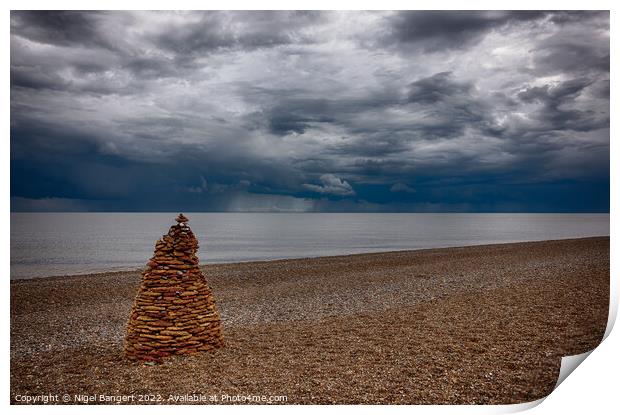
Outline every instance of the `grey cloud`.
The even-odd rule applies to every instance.
[[[362,114],[375,112],[403,103],[403,98],[395,91],[390,89],[382,90],[369,90],[363,96],[352,98],[334,96],[324,97],[315,97],[310,90],[288,90],[257,88],[250,88],[250,91],[244,90],[243,95],[252,105],[260,105],[266,109],[251,113],[245,118],[247,128],[251,129],[260,128],[267,128],[270,133],[280,136],[292,133],[303,134],[306,130],[326,128],[331,124],[349,129],[354,134],[367,131],[367,128],[359,124],[356,120]]]
[[[201,12],[200,18],[190,23],[185,23],[168,26],[165,31],[155,39],[155,43],[161,47],[175,53],[192,54],[207,52],[223,48],[237,48],[250,49],[290,44],[296,42],[310,40],[299,31],[305,26],[318,23],[323,15],[319,12],[276,11],[231,12]]]
[[[477,96],[473,83],[455,80],[451,72],[441,72],[426,78],[421,79],[411,83],[409,87],[408,102],[414,105],[415,110],[422,111],[426,114],[424,121],[418,123],[417,127],[411,128],[418,131],[420,137],[425,139],[454,137],[462,134],[466,128],[475,128],[485,135],[497,135],[501,133],[502,129],[491,116],[491,106],[484,102],[491,102],[491,99]]]
[[[586,76],[592,76],[608,73],[610,64],[609,33],[609,11],[566,11],[552,13],[548,21],[552,23],[549,35],[539,40],[529,52],[533,59],[533,70],[535,75],[553,75],[571,73],[573,77]]]
[[[192,23],[178,24],[173,24],[165,28],[165,30],[154,39],[154,43],[167,50],[177,53],[183,54],[208,51],[220,48],[232,46],[235,42],[234,34],[225,28],[231,23],[226,21],[226,14],[221,12],[200,13],[200,18],[196,21]]]
[[[103,14],[99,12],[66,11],[11,11],[11,31],[20,33],[24,37],[37,42],[67,46],[107,46],[107,42],[101,37],[97,27],[99,17]]]
[[[593,20],[598,18],[607,19],[609,18],[609,11],[599,10],[566,10],[564,11],[556,11],[550,12],[550,18],[548,19],[554,23],[563,25],[566,24],[578,22],[586,22],[591,23]]]
[[[537,69],[545,73],[553,74],[571,72],[609,72],[610,62],[609,47],[596,42],[591,42],[581,39],[572,39],[570,40],[558,38],[547,42],[535,51],[535,56],[534,61]]]
[[[605,127],[609,122],[608,114],[602,114],[590,109],[584,110],[570,107],[583,92],[593,81],[586,78],[577,78],[555,85],[546,84],[540,87],[530,87],[519,93],[518,97],[525,102],[535,102],[541,105],[535,116],[542,122],[538,126],[548,130],[564,130],[587,131]]]
[[[47,71],[46,68],[39,66],[24,67],[16,66],[11,66],[11,76],[10,78],[12,86],[36,89],[48,89],[61,91],[66,89],[70,86],[70,82],[64,79],[56,73]]]
[[[610,79],[603,79],[596,82],[589,88],[590,92],[594,98],[604,100],[608,99],[610,95]]]
[[[416,102],[424,104],[434,104],[438,102],[443,101],[455,95],[468,95],[471,89],[471,85],[467,83],[459,83],[451,79],[451,72],[441,72],[430,77],[418,80],[410,84],[410,89],[408,97],[410,102]]]
[[[325,153],[330,155],[362,157],[386,157],[401,153],[410,149],[410,143],[414,138],[414,133],[407,131],[398,131],[401,127],[398,125],[394,125],[394,130],[390,132],[384,131],[366,131],[362,134],[360,133],[347,137],[341,139],[337,142],[326,146]]]
[[[535,25],[554,24],[560,26],[569,25],[574,23],[587,24],[597,23],[602,19],[608,18],[609,13],[604,11],[552,11],[518,10],[516,11],[402,11],[390,17],[390,28],[382,42],[385,45],[399,45],[404,48],[417,48],[427,52],[439,52],[450,51],[474,46],[479,42],[491,31],[508,30],[519,25]]]
[[[575,100],[583,90],[593,82],[585,78],[580,78],[578,79],[574,79],[555,85],[551,85],[547,84],[541,87],[531,87],[519,93],[518,96],[525,102],[530,102],[535,101],[540,102],[548,106],[556,107],[560,104],[567,100]]]
[[[321,185],[309,184],[302,185],[307,189],[317,193],[330,195],[341,196],[350,196],[355,195],[355,192],[351,186],[347,181],[340,178],[332,174],[325,174],[320,177]]]
[[[397,14],[391,18],[391,29],[387,42],[398,42],[404,45],[410,45],[417,46],[428,52],[441,51],[460,48],[477,43],[490,30],[513,23],[540,19],[546,16],[548,12],[540,11],[405,11]]]
[[[290,113],[286,111],[280,112],[275,108],[269,118],[269,128],[271,133],[278,135],[284,135],[292,133],[302,134],[315,123],[328,123],[336,121],[333,117],[329,117],[325,115],[310,116],[306,115]]]

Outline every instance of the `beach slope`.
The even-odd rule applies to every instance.
[[[293,404],[359,403],[368,404],[520,403],[541,398],[552,391],[559,369],[561,356],[582,353],[597,346],[606,328],[609,296],[609,237],[578,239],[247,263],[207,265],[203,269],[221,311],[226,347],[215,352],[186,357],[172,357],[160,365],[150,366],[123,359],[122,347],[127,319],[140,279],[138,271],[11,281],[11,403],[20,403],[17,396],[54,394],[70,396],[66,403],[76,403],[76,395],[101,395],[134,397],[126,403],[184,403],[193,399],[191,395],[216,396],[214,403],[230,403],[226,396],[265,396],[264,401]]]

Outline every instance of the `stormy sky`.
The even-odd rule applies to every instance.
[[[487,11],[315,12],[13,12],[11,18],[11,209],[15,211],[325,211],[412,212],[607,212],[609,208],[609,12]]]

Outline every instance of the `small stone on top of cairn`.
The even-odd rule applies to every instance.
[[[147,268],[143,271],[141,284],[133,305],[131,315],[128,323],[125,344],[125,355],[132,360],[142,360],[159,362],[162,358],[175,354],[188,354],[216,349],[223,346],[220,318],[211,290],[199,268],[197,255],[198,243],[193,233],[187,224],[188,218],[181,214],[175,219],[178,224],[171,227],[168,233],[156,242],[154,255],[147,264]]]

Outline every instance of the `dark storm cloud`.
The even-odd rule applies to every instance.
[[[11,68],[11,86],[35,89],[48,89],[62,91],[70,87],[70,83],[54,72],[47,72],[44,67],[27,67],[15,66]]]
[[[494,30],[509,30],[510,26],[547,20],[553,24],[562,25],[601,17],[605,17],[606,12],[543,11],[532,11],[521,10],[517,11],[404,11],[390,17],[390,26],[386,40],[388,45],[398,43],[404,46],[416,46],[427,52],[433,52],[456,49],[471,46],[481,41],[488,32]]]
[[[459,83],[450,79],[451,72],[442,72],[426,78],[418,80],[410,84],[410,89],[408,97],[410,102],[416,102],[424,104],[434,104],[438,102],[443,101],[455,95],[469,95],[471,88],[471,84],[465,83]]]
[[[598,113],[593,110],[582,110],[571,108],[586,88],[590,86],[595,81],[585,78],[577,78],[555,85],[548,84],[537,87],[530,87],[519,93],[518,97],[524,102],[541,104],[536,116],[540,123],[539,129],[546,131],[554,130],[591,131],[609,126],[609,118],[607,113]]]
[[[97,27],[99,12],[65,11],[20,11],[11,13],[11,30],[19,32],[20,36],[39,43],[67,46],[102,46],[106,44],[105,40],[100,34]]]
[[[325,116],[319,116],[315,118],[287,113],[276,113],[269,119],[270,130],[273,134],[280,135],[286,135],[294,132],[298,134],[303,134],[307,128],[311,127],[313,123],[324,123],[333,122],[335,119]]]
[[[408,99],[409,103],[416,104],[414,108],[428,112],[427,119],[432,119],[432,122],[418,122],[420,137],[428,139],[435,138],[455,137],[462,134],[466,128],[475,128],[482,133],[491,136],[501,134],[502,129],[489,114],[492,112],[490,106],[486,102],[489,98],[481,99],[472,83],[454,80],[451,72],[442,72],[429,77],[418,80],[410,84]]]
[[[395,41],[405,44],[417,44],[427,51],[433,51],[459,48],[473,44],[480,40],[487,31],[517,22],[535,20],[545,17],[548,13],[536,11],[404,11],[391,18],[390,42]]]
[[[536,211],[607,210],[609,194],[609,14],[605,12],[502,11],[434,12],[11,12],[11,183],[12,209],[343,211],[348,210],[396,211],[507,210]]]

